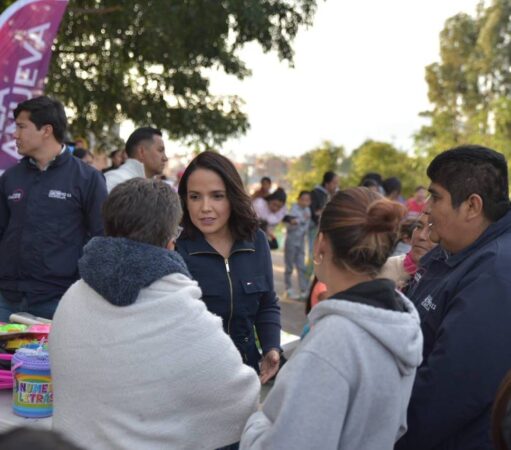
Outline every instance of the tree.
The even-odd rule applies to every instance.
[[[447,20],[440,37],[440,48],[441,62],[429,65],[426,69],[426,77],[429,99],[433,105],[433,109],[423,114],[431,120],[430,124],[423,127],[415,137],[418,151],[431,157],[452,146],[467,142],[493,146],[505,152],[511,142],[511,103],[509,99],[511,92],[511,0],[493,0],[492,4],[485,8],[483,1],[479,4],[475,18],[465,14],[459,14]]]
[[[47,92],[61,99],[74,113],[71,119],[71,128],[75,134],[84,135],[86,131],[92,131],[97,137],[107,134],[113,125],[129,118],[138,125],[153,125],[168,131],[171,138],[183,140],[206,147],[220,144],[226,139],[246,131],[249,126],[247,116],[242,112],[243,101],[236,96],[222,97],[212,95],[209,91],[209,74],[216,69],[241,79],[251,74],[250,70],[237,54],[244,44],[253,41],[259,42],[265,52],[276,51],[281,59],[291,62],[293,57],[292,43],[300,27],[311,23],[317,0],[122,0],[75,0],[69,4],[54,46],[54,52],[48,79]],[[6,7],[13,1],[2,1],[2,6]]]
[[[339,173],[340,165],[344,156],[344,148],[341,146],[336,146],[330,142],[326,141],[319,147],[310,151],[295,159],[291,166],[286,178],[291,187],[288,194],[288,198],[291,203],[295,201],[298,195],[301,190],[311,190],[322,181],[323,174],[328,171],[332,171]]]
[[[365,174],[369,172],[376,172],[381,174],[384,179],[390,177],[395,177],[399,178],[402,184],[403,195],[408,196],[412,194],[418,185],[424,185],[427,180],[425,168],[426,164],[426,160],[421,157],[412,157],[397,149],[392,145],[388,143],[368,140],[355,150],[350,158],[351,162],[351,169],[349,175],[343,184],[347,186],[357,186]]]

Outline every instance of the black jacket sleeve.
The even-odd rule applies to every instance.
[[[104,234],[103,224],[101,210],[103,203],[107,196],[106,182],[103,174],[96,170],[92,175],[88,188],[87,195],[84,206],[85,221],[90,237],[96,236],[100,236]]]

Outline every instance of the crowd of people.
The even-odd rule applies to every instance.
[[[252,196],[254,209],[259,219],[261,228],[266,232],[270,249],[276,249],[280,246],[275,231],[277,226],[282,223],[285,227],[284,254],[285,271],[284,280],[286,298],[305,301],[309,298],[314,288],[319,289],[325,285],[321,282],[317,285],[313,277],[312,263],[314,241],[318,233],[319,218],[325,206],[339,188],[339,178],[332,170],[323,174],[322,183],[309,190],[301,190],[296,201],[288,212],[286,204],[287,194],[281,186],[271,191],[272,181],[267,175],[262,178],[260,188],[256,190]],[[379,193],[390,200],[401,203],[406,206],[406,216],[400,221],[398,241],[393,248],[392,256],[401,256],[393,260],[395,265],[398,261],[409,266],[412,256],[412,233],[416,227],[423,227],[424,216],[422,212],[426,204],[427,190],[422,186],[417,187],[413,196],[405,201],[401,195],[401,181],[395,177],[384,179],[377,173],[368,173],[361,180],[359,186],[366,187],[374,192]],[[299,290],[293,289],[292,273],[296,270]]]
[[[126,162],[119,153],[119,166],[102,174],[64,145],[67,122],[62,103],[43,96],[20,103],[15,110],[17,147],[23,159],[0,177],[0,321],[8,321],[11,313],[26,312],[53,319],[49,345],[54,393],[53,429],[71,442],[68,448],[285,449],[501,450],[511,447],[511,384],[506,374],[511,368],[511,279],[507,270],[511,261],[511,218],[507,163],[502,154],[485,147],[466,145],[439,153],[428,166],[429,188],[418,186],[413,199],[403,201],[399,179],[368,173],[357,187],[339,188],[339,175],[328,171],[314,190],[302,190],[288,211],[286,193],[265,177],[258,191],[250,197],[232,161],[210,150],[197,155],[183,171],[177,191],[158,179],[167,161],[161,131],[150,127],[137,128],[126,141]],[[308,298],[308,327],[291,357],[284,364],[280,339],[280,307],[274,284],[270,247],[280,246],[274,230],[278,223],[285,223],[285,288],[291,296],[293,269],[297,270],[300,296]],[[260,384],[275,381],[263,404],[259,405]],[[305,258],[308,253],[315,278],[310,286]],[[13,432],[0,438],[8,442],[25,438]]]

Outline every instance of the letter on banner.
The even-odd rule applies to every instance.
[[[69,0],[18,0],[3,12],[0,16],[0,174],[6,169],[16,163],[20,156],[17,152],[13,136],[15,129],[13,111],[18,103],[44,93],[44,80],[47,74],[51,55],[51,48]]]

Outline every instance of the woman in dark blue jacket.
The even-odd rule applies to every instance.
[[[278,372],[280,356],[280,309],[274,289],[272,263],[266,235],[258,229],[258,221],[240,177],[230,160],[217,153],[207,151],[198,155],[186,169],[180,181],[178,192],[183,204],[183,230],[175,247],[184,259],[194,279],[198,281],[203,293],[203,299],[209,310],[222,318],[224,327],[238,349],[245,363],[251,366],[258,372],[261,356],[256,346],[255,327],[263,353],[260,369],[261,382],[265,383]]]

